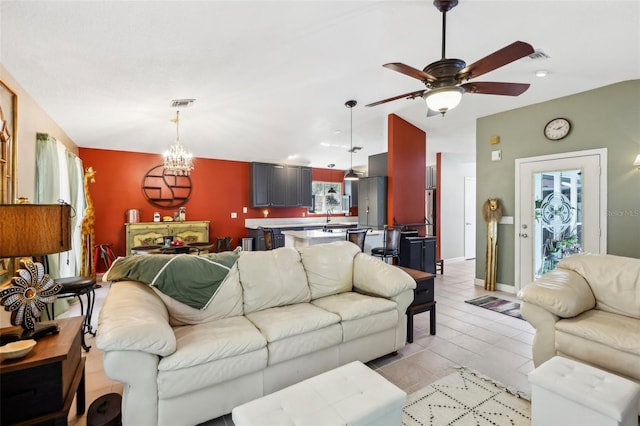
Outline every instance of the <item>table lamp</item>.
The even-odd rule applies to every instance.
[[[37,322],[47,303],[53,303],[62,286],[49,277],[41,263],[32,261],[33,257],[68,251],[71,247],[71,207],[67,204],[13,204],[11,205],[0,205],[0,258],[26,258],[20,260],[21,269],[16,271],[9,284],[0,287],[0,303],[5,306],[5,310],[11,312],[11,323],[22,327],[23,331],[2,333],[2,343],[24,339],[36,339],[47,334],[59,332],[55,321]]]

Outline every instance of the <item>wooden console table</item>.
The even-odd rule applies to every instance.
[[[84,372],[85,360],[81,354],[81,336],[84,317],[72,317],[56,320],[60,333],[39,338],[36,345],[25,357],[18,359],[8,359],[0,362],[0,424],[5,425],[29,425],[45,423],[66,425],[68,414],[75,395],[77,396],[76,407],[77,416],[85,412],[85,376]],[[9,327],[1,330],[5,331],[18,328]]]
[[[430,335],[436,335],[436,304],[434,290],[434,282],[435,274],[400,266],[398,267],[408,273],[416,282],[417,286],[414,290],[414,300],[408,308],[406,312],[407,318],[407,343],[413,343],[413,315],[428,311],[430,312]]]

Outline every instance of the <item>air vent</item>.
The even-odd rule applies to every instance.
[[[178,108],[187,107],[194,103],[196,99],[175,99],[177,100],[172,100],[171,105],[172,108]]]
[[[533,54],[528,55],[529,58],[533,60],[537,60],[548,59],[550,58],[550,56],[541,50],[535,50]]]
[[[363,147],[355,146],[354,147],[348,150],[347,151],[347,152],[356,153],[360,150],[364,148]]]

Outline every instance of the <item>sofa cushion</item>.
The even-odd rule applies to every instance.
[[[640,381],[640,341],[638,333],[640,329],[640,320],[625,316],[599,310],[590,310],[577,317],[558,321],[555,326],[555,337],[556,349],[558,354],[579,360],[606,370],[625,375],[636,380]]]
[[[191,324],[198,324],[213,321],[221,318],[234,316],[243,315],[243,291],[239,281],[239,275],[237,263],[232,266],[230,271],[220,286],[207,306],[201,310],[192,307],[178,301],[166,295],[154,287],[151,287],[162,300],[165,304],[170,315],[169,322],[171,326],[177,326]]]
[[[596,299],[596,309],[628,316],[640,319],[640,259],[609,255],[580,254],[566,258],[559,262],[558,267],[575,271],[584,277],[589,284]]]
[[[244,307],[245,314],[274,307],[308,302],[311,297],[306,275],[298,253],[295,249],[286,247],[267,251],[241,252],[238,262],[240,281],[243,289]]]
[[[589,341],[596,342],[612,347],[621,351],[628,352],[640,357],[640,320],[625,316],[598,310],[590,310],[577,317],[569,319],[561,320],[556,323],[556,331],[581,337]]]
[[[374,314],[390,311],[396,312],[397,304],[390,300],[382,298],[369,296],[353,292],[341,293],[343,294],[329,296],[314,300],[310,303],[325,310],[339,315],[342,321],[349,321],[369,317]]]
[[[387,299],[369,296],[353,292],[348,292],[322,298],[312,301],[313,304],[340,316],[342,320],[340,324],[343,330],[343,341],[349,341],[385,330],[396,327],[398,320],[397,304]]]
[[[298,304],[272,308],[247,314],[246,316],[260,331],[268,342],[272,342],[298,335],[321,329],[340,322],[340,316],[315,306],[309,303]]]
[[[242,316],[236,316],[190,326],[175,327],[174,330],[177,342],[177,350],[172,354],[161,359],[158,367],[159,371],[177,370],[205,363],[210,361],[232,357],[241,354],[255,351],[266,346],[266,340],[257,328],[246,318]]]
[[[158,399],[168,399],[176,397],[184,397],[191,392],[212,387],[217,384],[223,383],[253,373],[259,373],[267,367],[268,352],[266,346],[257,350],[222,359],[214,360],[180,369],[164,370],[158,371],[157,381],[158,389]],[[210,402],[215,404],[215,400]]]
[[[347,241],[340,241],[326,244],[321,244],[298,248],[306,274],[311,292],[311,300],[335,294],[351,291],[353,286],[353,259],[360,251],[359,246]]]

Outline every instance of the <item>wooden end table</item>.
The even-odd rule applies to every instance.
[[[84,371],[85,361],[81,353],[81,336],[84,317],[73,317],[56,320],[60,333],[39,338],[36,345],[25,357],[18,359],[8,359],[0,362],[0,424],[5,425],[13,424],[22,425],[29,425],[45,423],[66,425],[69,411],[75,394],[77,396],[76,407],[77,416],[85,412],[85,376]],[[6,331],[20,328],[8,327],[1,330]]]
[[[407,318],[407,343],[413,343],[413,315],[428,311],[430,312],[430,335],[436,335],[436,304],[434,292],[434,279],[437,275],[430,273],[405,267],[399,266],[398,267],[409,274],[415,281],[417,286],[414,290],[414,300],[408,308],[406,312]]]

